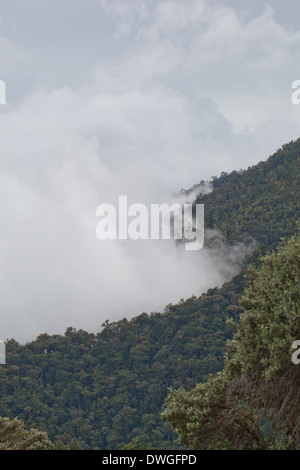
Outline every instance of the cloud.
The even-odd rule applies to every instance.
[[[2,143],[0,187],[1,203],[0,216],[2,229],[0,254],[1,258],[0,282],[1,286],[2,335],[25,341],[44,331],[62,333],[68,325],[97,331],[106,319],[115,320],[124,316],[131,317],[145,311],[162,310],[166,304],[194,294],[199,294],[213,285],[218,285],[237,272],[237,264],[204,250],[195,255],[179,248],[169,241],[101,241],[96,238],[96,207],[103,202],[117,203],[119,194],[126,194],[131,202],[172,202],[172,191],[179,189],[181,181],[194,179],[196,146],[190,131],[190,117],[182,101],[166,95],[145,95],[138,93],[115,95],[105,93],[87,96],[86,90],[76,92],[65,88],[53,91],[41,91],[29,97],[20,107],[12,109],[1,117],[0,135]],[[201,175],[201,164],[196,173]],[[223,264],[227,265],[225,277]]]
[[[217,107],[219,114],[232,123],[234,134],[252,134],[253,126],[262,125],[274,116],[274,105],[277,110],[284,108],[290,111],[290,85],[297,75],[300,45],[300,30],[292,28],[288,29],[278,22],[274,9],[268,3],[255,15],[249,15],[249,11],[221,2],[212,2],[193,0],[176,0],[159,2],[146,2],[123,2],[105,3],[106,11],[117,19],[116,24],[138,47],[134,48],[134,53],[124,57],[119,74],[132,86],[145,87],[156,83],[181,93],[189,101],[210,97]],[[300,122],[297,118],[290,133],[286,130],[283,140],[290,140]],[[138,21],[141,5],[143,12],[142,19]]]
[[[1,206],[0,280],[1,338],[14,337],[20,341],[30,340],[41,332],[62,333],[68,325],[98,332],[103,321],[131,317],[144,311],[163,310],[165,305],[204,291],[229,279],[236,272],[249,247],[239,244],[228,248],[223,240],[215,251],[204,249],[199,252],[188,252],[167,241],[99,241],[96,236],[96,207],[105,202],[117,205],[119,195],[127,195],[129,202],[146,204],[175,201],[173,195],[221,172],[244,168],[265,158],[283,143],[298,137],[299,115],[290,100],[290,84],[294,80],[299,57],[299,30],[283,28],[269,7],[249,16],[245,11],[221,2],[193,1],[106,1],[92,2],[91,10],[83,9],[81,2],[73,2],[72,21],[68,21],[70,1],[65,0],[60,8],[45,0],[43,14],[28,3],[26,11],[22,9],[13,31],[3,33],[3,65],[6,75],[8,105],[0,110],[0,188]],[[46,15],[58,19],[58,37],[67,39],[61,42],[44,25]],[[77,36],[81,15],[87,14],[89,28],[82,22],[81,37]],[[13,100],[12,89],[20,98]]]

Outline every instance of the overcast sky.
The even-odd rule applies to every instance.
[[[0,105],[0,338],[25,342],[44,332],[62,334],[68,326],[97,332],[106,319],[113,321],[145,312],[162,311],[166,304],[204,292],[207,288],[220,285],[237,271],[237,264],[245,253],[244,246],[222,247],[221,254],[204,249],[197,253],[179,250],[169,241],[100,241],[96,236],[96,207],[103,203],[117,203],[119,195],[127,195],[129,202],[146,204],[171,201],[175,192],[225,171],[244,169],[265,159],[283,144],[300,137],[300,107],[291,103],[292,81],[300,79],[300,0],[208,0],[0,0],[0,79],[7,83],[6,105]]]

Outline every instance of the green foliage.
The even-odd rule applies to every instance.
[[[298,233],[284,244],[280,245],[278,250],[266,255],[258,261],[257,265],[250,265],[248,272],[247,281],[248,285],[243,294],[241,301],[241,305],[244,311],[240,318],[237,332],[228,346],[230,354],[227,363],[227,368],[235,375],[242,373],[252,374],[254,368],[259,368],[262,379],[267,380],[287,370],[291,366],[292,342],[300,338],[300,238]]]
[[[220,288],[212,288],[198,298],[194,296],[175,305],[168,305],[163,313],[144,313],[129,321],[125,319],[111,323],[107,321],[99,333],[93,334],[69,327],[63,335],[42,334],[35,340],[22,346],[12,339],[7,342],[7,365],[0,367],[0,415],[20,419],[29,427],[46,432],[59,450],[74,447],[84,449],[148,448],[163,449],[174,449],[182,447],[171,425],[161,419],[160,413],[170,388],[186,406],[191,419],[193,407],[200,399],[191,405],[191,397],[182,390],[193,390],[197,383],[202,383],[196,390],[207,395],[205,412],[193,424],[194,430],[201,434],[199,423],[203,424],[207,416],[211,416],[210,423],[204,428],[205,446],[230,446],[255,448],[262,445],[260,431],[255,428],[256,414],[250,409],[236,406],[237,413],[232,414],[231,401],[227,403],[220,420],[215,412],[224,392],[222,374],[218,375],[213,387],[205,380],[223,369],[226,342],[232,338],[232,327],[226,322],[229,317],[237,323],[241,312],[240,300],[245,283],[244,276],[246,265],[240,274]],[[213,181],[214,191],[196,200],[205,204],[206,243],[214,244],[208,229],[219,229],[228,243],[245,240],[250,236],[257,241],[257,249],[251,261],[271,247],[276,247],[282,237],[293,235],[299,215],[299,169],[300,139],[283,147],[265,162],[241,172],[224,173]],[[279,371],[284,335],[273,346],[274,359],[265,370],[266,374]],[[287,311],[275,310],[273,326],[269,333],[270,338],[276,337],[278,326],[287,320]],[[216,419],[222,431],[222,442],[213,436],[213,424]],[[178,431],[185,428],[179,405],[176,412],[178,416]],[[233,375],[241,363],[232,356],[231,369]],[[242,433],[243,423],[242,416],[248,416],[247,432]],[[215,404],[213,390],[217,386],[220,392]],[[230,440],[230,427],[235,430],[236,441]],[[187,431],[187,445],[192,437],[192,429]],[[267,286],[267,278],[262,277],[260,286]],[[256,297],[256,291],[253,299],[244,297],[244,306]],[[259,355],[267,346],[261,341]],[[290,309],[292,303],[286,303],[286,310]],[[295,332],[290,331],[289,341]],[[194,439],[192,446],[199,446]],[[273,269],[271,264],[268,273]]]
[[[132,441],[126,444],[121,444],[118,446],[118,450],[155,450],[154,447],[153,447],[149,444],[148,439],[145,435],[144,437],[136,437],[132,439]]]
[[[177,390],[171,390],[166,401],[166,407],[162,414],[162,418],[170,422],[179,434],[181,440],[189,449],[196,450],[236,450],[261,448],[265,447],[263,435],[256,423],[256,417],[251,410],[236,399],[226,397],[229,385],[227,374],[223,371],[209,377],[207,381],[199,384],[192,391],[187,391],[182,388]]]
[[[282,237],[293,235],[296,229],[296,223],[299,218],[300,210],[300,139],[285,145],[267,160],[249,168],[245,171],[234,171],[229,174],[224,173],[218,178],[213,178],[214,191],[206,195],[198,197],[196,202],[205,204],[205,223],[207,229],[216,229],[221,231],[228,241],[242,240],[252,236],[258,243],[257,249],[264,253],[268,250],[275,248]]]
[[[23,422],[19,420],[15,419],[11,420],[7,418],[0,418],[0,450],[53,450],[54,446],[45,433],[35,429],[31,429],[27,430]]]
[[[274,426],[278,425],[290,436],[297,440],[300,438],[300,369],[291,362],[292,351],[292,343],[300,338],[300,234],[299,232],[290,239],[283,242],[277,250],[263,257],[258,267],[251,266],[249,270],[248,284],[241,301],[244,311],[240,319],[238,331],[228,345],[228,356],[225,366],[233,382],[232,388],[234,393],[242,394],[253,406],[262,407],[272,415]]]
[[[228,354],[223,372],[210,377],[205,383],[201,383],[189,392],[182,389],[171,391],[166,401],[166,408],[162,416],[173,425],[184,443],[191,449],[271,449],[290,448],[298,444],[300,436],[300,411],[299,407],[300,389],[300,369],[291,362],[292,351],[291,346],[294,341],[300,338],[299,308],[300,304],[300,233],[281,244],[279,249],[260,258],[257,266],[250,266],[247,278],[247,286],[241,300],[241,304],[244,310],[236,327],[237,331],[228,343]],[[267,430],[264,426],[271,417],[274,431],[265,436]]]
[[[155,448],[178,448],[177,436],[169,425],[161,420],[160,411],[168,392],[168,388],[181,386],[192,387],[201,379],[223,367],[226,340],[231,337],[231,328],[226,326],[226,318],[239,311],[237,304],[240,290],[234,283],[228,283],[221,289],[213,289],[199,298],[193,297],[176,305],[169,305],[163,313],[142,314],[129,321],[125,319],[115,323],[106,322],[102,331],[96,334],[68,328],[64,336],[42,334],[34,341],[22,346],[13,340],[7,342],[7,365],[0,368],[0,414],[11,417],[18,416],[29,426],[34,426],[47,431],[52,440],[69,447],[73,438],[85,449],[115,449],[122,444],[135,444],[139,441],[145,446]]]

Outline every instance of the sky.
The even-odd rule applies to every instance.
[[[6,103],[0,105],[0,339],[14,338],[22,343],[32,340],[42,333],[63,334],[68,326],[93,332],[100,331],[102,323],[132,317],[144,312],[162,311],[166,305],[203,292],[228,280],[236,273],[249,247],[239,243],[229,247],[222,240],[217,251],[205,247],[198,252],[183,251],[170,240],[99,240],[96,236],[96,209],[100,204],[110,203],[118,207],[118,196],[126,195],[130,204],[170,203],[179,200],[178,192],[226,171],[245,169],[266,159],[284,144],[300,137],[300,106],[291,103],[292,82],[300,79],[300,0],[245,1],[238,0],[0,0],[0,79],[6,83]]]

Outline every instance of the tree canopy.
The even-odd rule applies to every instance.
[[[0,450],[53,450],[54,446],[48,438],[47,434],[36,429],[26,429],[24,423],[18,419],[0,418]]]
[[[276,447],[279,435],[283,446],[297,447],[300,436],[300,367],[292,362],[292,343],[300,338],[300,237],[299,232],[290,239],[283,242],[278,249],[261,257],[257,263],[250,266],[247,275],[247,286],[241,299],[242,312],[238,323],[232,322],[237,330],[232,339],[228,341],[224,371],[211,376],[207,381],[199,384],[193,390],[187,391],[183,389],[172,390],[167,398],[163,418],[172,424],[185,444],[191,449],[260,449]],[[270,422],[272,427],[267,427]]]
[[[220,287],[213,286],[208,291],[166,306],[163,312],[142,313],[130,320],[123,318],[114,322],[106,321],[95,334],[69,327],[63,335],[42,333],[34,340],[22,345],[13,339],[6,340],[7,364],[0,367],[0,416],[20,419],[27,427],[45,431],[58,448],[108,449],[141,447],[160,449],[183,448],[172,425],[161,419],[161,411],[170,387],[174,390],[170,398],[181,393],[183,402],[189,398],[188,391],[198,387],[200,396],[206,393],[205,405],[197,421],[190,420],[189,427],[207,438],[203,445],[251,448],[263,445],[261,425],[257,426],[258,414],[266,407],[265,421],[271,410],[275,418],[276,409],[267,409],[266,403],[275,403],[272,395],[265,401],[261,397],[263,389],[255,388],[249,377],[259,372],[257,383],[263,384],[268,375],[280,366],[286,338],[299,340],[287,316],[294,301],[285,296],[285,291],[290,292],[287,282],[282,292],[278,291],[270,315],[272,326],[267,323],[267,308],[261,312],[262,330],[269,331],[269,341],[263,341],[257,324],[252,336],[248,335],[250,320],[255,323],[257,296],[264,296],[258,288],[274,290],[274,286],[283,281],[280,277],[269,286],[275,260],[272,254],[268,267],[256,285],[253,297],[245,291],[243,308],[240,302],[246,282],[245,274],[249,262],[253,262],[269,248],[275,249],[282,237],[294,235],[300,211],[300,139],[285,145],[265,161],[243,171],[236,171],[213,178],[214,191],[199,196],[195,202],[205,203],[205,245],[213,248],[215,242],[211,234],[217,232],[223,246],[255,240],[256,250],[244,262],[238,275]],[[233,338],[233,328],[226,320],[233,319],[238,326],[242,310],[249,312],[249,320],[245,323],[244,344],[236,351],[234,341],[225,361],[226,342]],[[291,436],[296,425],[293,417],[296,407],[289,411],[285,404],[277,413],[278,422],[290,415]],[[250,368],[258,356],[262,358],[273,358],[268,367],[262,362],[258,368]],[[260,400],[257,406],[243,398],[248,389]],[[223,429],[223,442],[214,434],[216,418]],[[248,358],[249,349],[257,337],[261,338],[257,343],[256,356]],[[240,392],[243,399],[243,408],[231,405]],[[285,274],[292,275],[292,261],[287,257]],[[253,265],[253,281],[249,280],[249,289],[254,283],[257,266]],[[195,431],[192,446],[200,445]],[[186,419],[185,408],[179,416],[182,423]],[[226,375],[222,371],[230,356],[232,361],[226,368]],[[228,394],[232,382],[235,386],[233,394]],[[279,310],[285,299],[286,303],[286,310]],[[235,430],[236,441],[232,437],[230,427]],[[211,421],[206,421],[212,409]],[[282,325],[289,329],[282,333]],[[270,306],[265,298],[263,305]],[[244,362],[245,370],[239,368]],[[193,401],[189,409],[194,410]],[[277,379],[270,375],[275,384]]]

